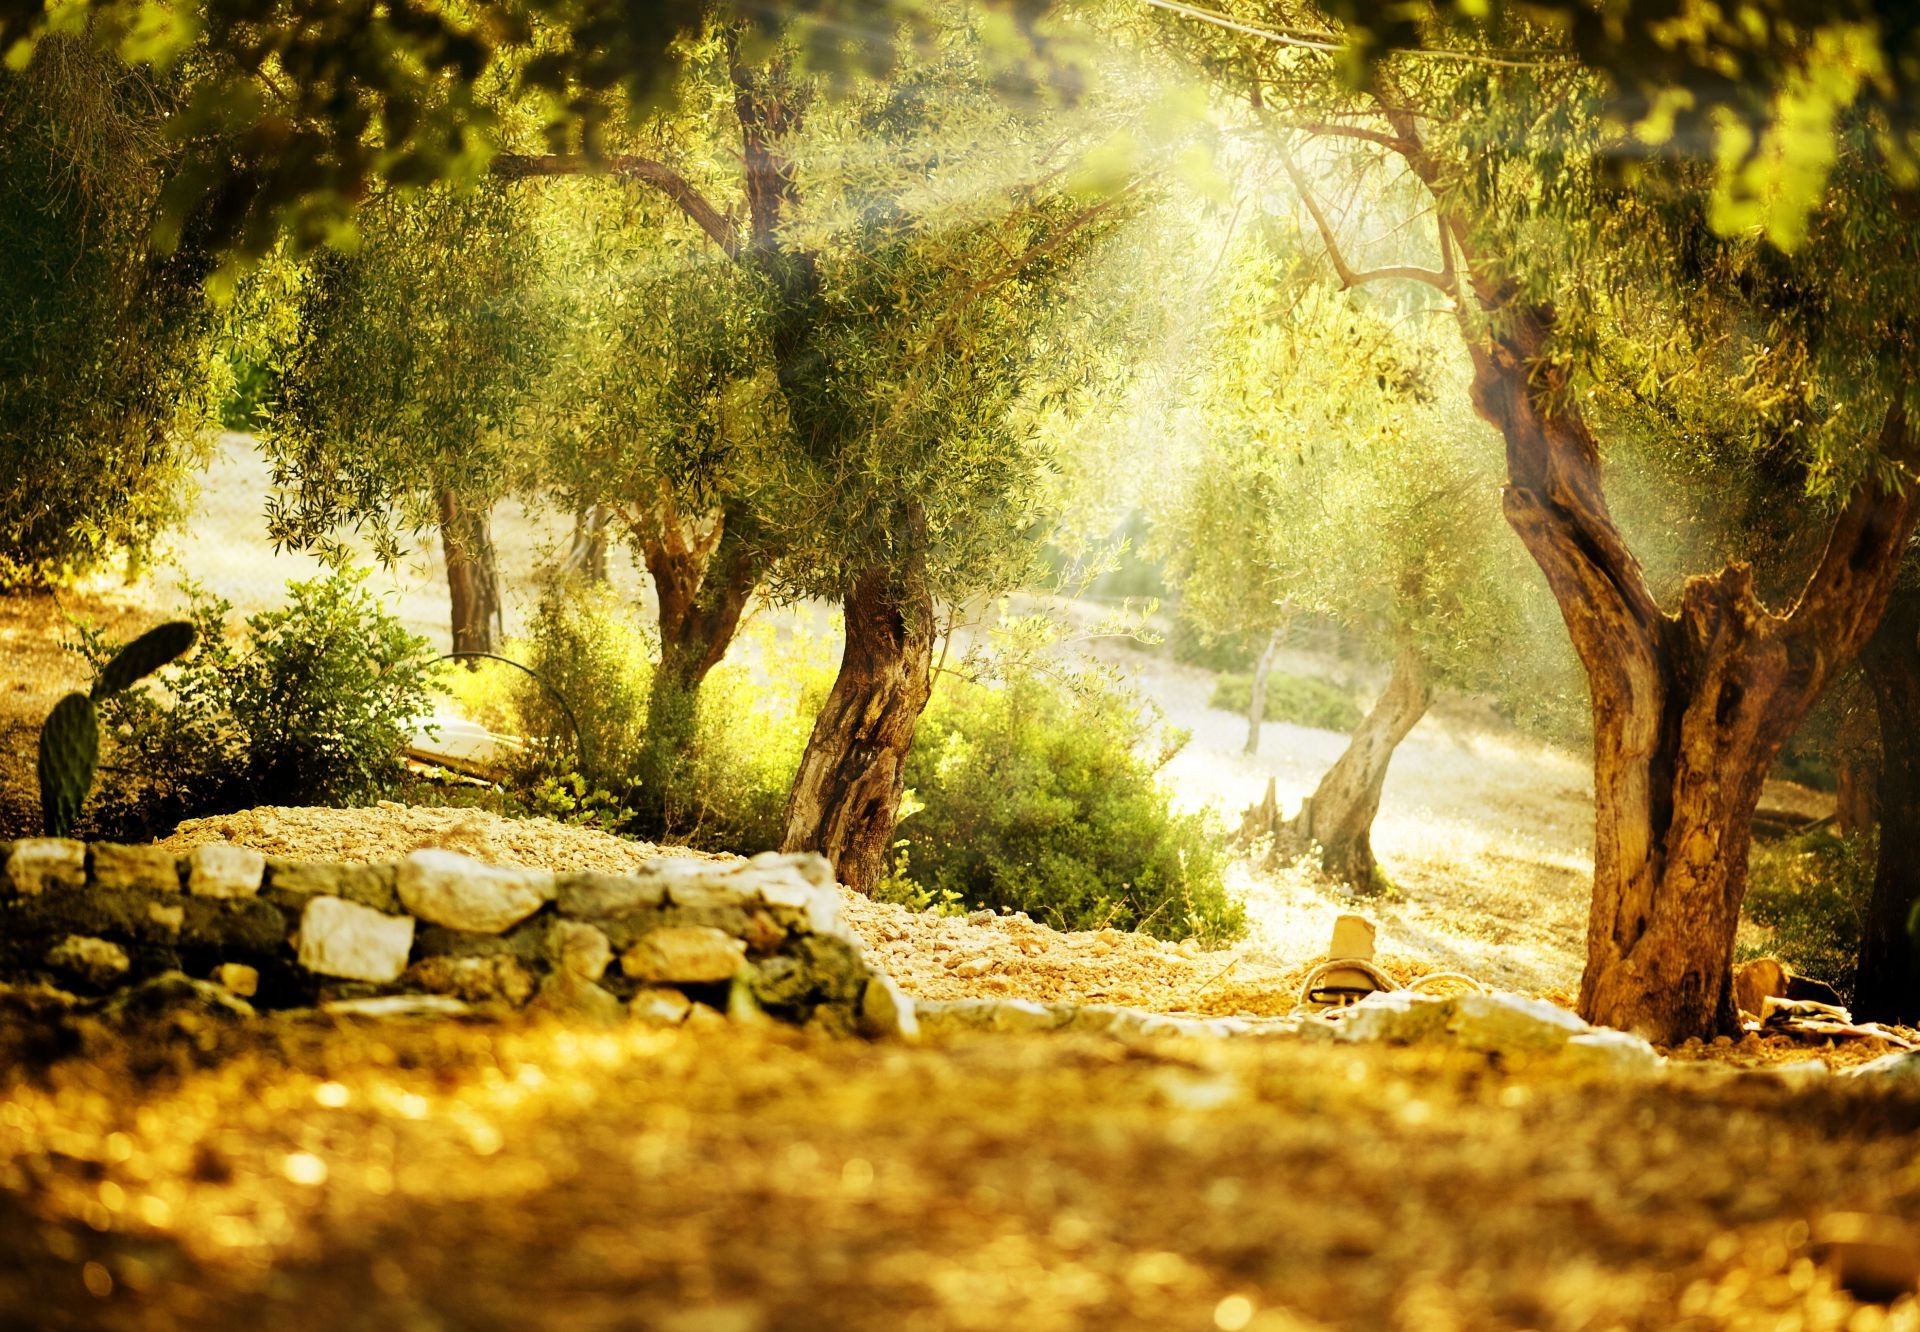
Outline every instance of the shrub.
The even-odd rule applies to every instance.
[[[121,792],[119,825],[155,831],[185,817],[265,804],[366,804],[391,789],[405,771],[401,751],[415,719],[427,713],[436,656],[429,642],[407,631],[364,586],[364,574],[342,571],[320,579],[289,583],[287,606],[247,617],[244,646],[236,646],[226,634],[231,603],[189,587],[190,617],[197,630],[197,649],[150,684],[115,696],[101,706],[119,766],[136,790]],[[120,645],[84,629],[79,649],[97,671]]]
[[[1820,830],[1772,843],[1755,843],[1751,852],[1745,913],[1752,922],[1772,931],[1764,951],[1788,963],[1795,971],[1829,982],[1849,995],[1876,864],[1876,838],[1871,834],[1845,838]]]
[[[1363,712],[1348,693],[1324,680],[1274,671],[1269,674],[1263,718],[1348,734],[1363,720]],[[1218,677],[1208,706],[1245,716],[1250,707],[1252,676],[1243,674],[1224,674]]]
[[[510,644],[507,655],[521,655],[545,685],[523,676],[509,683],[510,715],[504,726],[531,740],[527,767],[513,776],[523,795],[540,811],[575,818],[592,809],[627,833],[697,847],[750,853],[778,846],[786,797],[815,716],[833,680],[833,663],[824,645],[804,631],[780,641],[768,626],[748,625],[727,660],[711,672],[701,690],[688,748],[660,776],[641,770],[656,641],[614,593],[597,586],[566,584],[548,590],[524,644]],[[456,683],[455,689],[476,718],[496,704],[497,686]],[[654,782],[667,781],[671,790],[651,791]],[[577,746],[568,709],[580,728]]]
[[[1019,909],[1059,929],[1124,928],[1175,939],[1193,936],[1212,942],[1234,937],[1244,929],[1244,909],[1224,892],[1221,842],[1207,815],[1176,813],[1154,773],[1184,742],[1184,735],[1167,736],[1142,716],[1138,700],[1102,676],[1087,672],[1062,677],[1029,660],[1002,670],[1000,680],[982,684],[943,676],[916,735],[907,768],[914,800],[900,827],[899,863],[883,894],[918,905],[941,901],[972,908]]]

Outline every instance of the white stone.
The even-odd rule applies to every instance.
[[[685,994],[675,989],[648,987],[637,992],[628,1005],[628,1011],[635,1020],[653,1025],[678,1025],[686,1019],[692,1007],[692,1003]]]
[[[89,936],[69,935],[50,949],[45,958],[46,964],[56,970],[75,976],[96,987],[105,988],[126,975],[130,968],[130,960],[124,949],[111,941]]]
[[[873,1037],[912,1040],[918,1037],[919,1029],[914,1002],[889,976],[876,975],[868,978],[863,987],[858,1014],[858,1027],[863,1034]]]
[[[417,918],[450,928],[497,935],[530,916],[554,896],[555,875],[544,870],[489,865],[459,853],[427,847],[410,853],[399,865],[397,887],[402,904]]]
[[[1920,1052],[1904,1051],[1889,1054],[1846,1070],[1839,1076],[1877,1081],[1907,1081],[1920,1082]]]
[[[251,998],[258,992],[259,974],[256,968],[244,964],[226,963],[216,967],[212,979],[218,984],[240,996]]]
[[[340,1016],[356,1016],[377,1019],[456,1017],[472,1012],[467,1004],[456,998],[439,995],[413,995],[403,994],[330,1001],[321,1006],[323,1012]]]
[[[397,980],[406,967],[416,922],[410,917],[388,915],[342,899],[323,895],[310,898],[304,909],[299,932],[298,959],[301,965],[313,973],[347,979],[383,983]]]
[[[188,891],[194,895],[219,898],[237,898],[257,895],[261,887],[265,866],[264,856],[256,850],[231,844],[218,843],[194,847],[188,854]]]
[[[86,880],[86,847],[77,840],[61,838],[31,838],[14,842],[6,862],[7,876],[15,891],[22,895],[36,895],[47,889],[84,887]]]
[[[710,983],[728,980],[745,962],[746,942],[717,929],[704,926],[660,928],[642,936],[621,955],[624,974],[638,981],[653,983]]]
[[[599,982],[612,961],[612,948],[607,936],[599,929],[583,923],[565,920],[554,920],[548,940],[551,954],[557,965],[585,980]]]
[[[170,892],[178,892],[181,886],[177,859],[172,852],[150,845],[128,846],[97,842],[93,848],[92,882],[97,888],[122,890],[129,889]]]
[[[1302,1032],[1311,1036],[1327,1034],[1318,1029],[1326,1028],[1335,1042],[1414,1043],[1442,1036],[1455,1012],[1452,1000],[1405,990],[1372,992],[1350,1006],[1328,1010],[1303,1021]]]
[[[1563,1059],[1579,1066],[1617,1074],[1652,1073],[1667,1062],[1648,1041],[1629,1033],[1608,1028],[1596,1028],[1571,1036],[1562,1052]]]
[[[1588,1024],[1574,1014],[1551,1003],[1505,992],[1463,994],[1450,1001],[1453,1012],[1448,1028],[1456,1041],[1464,1047],[1485,1051],[1549,1051],[1562,1049],[1572,1037],[1590,1030]]]

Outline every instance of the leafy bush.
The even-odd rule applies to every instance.
[[[1030,660],[1003,669],[999,681],[979,684],[944,676],[920,725],[907,766],[913,800],[899,829],[899,862],[883,894],[918,905],[945,902],[972,908],[1019,909],[1060,929],[1117,928],[1142,930],[1164,938],[1229,939],[1244,930],[1244,908],[1225,893],[1219,835],[1206,814],[1177,814],[1155,773],[1186,739],[1167,735],[1143,718],[1137,700],[1105,677],[1088,672],[1063,677]]]
[[[498,705],[497,685],[454,684],[469,714],[530,739],[530,762],[515,780],[536,810],[566,819],[592,816],[627,833],[699,847],[750,853],[778,846],[786,797],[815,716],[831,684],[834,666],[824,644],[804,632],[780,642],[769,627],[751,625],[741,633],[730,660],[712,670],[700,692],[689,748],[670,768],[670,791],[650,791],[656,776],[641,769],[656,643],[615,594],[603,588],[568,584],[548,590],[524,643],[509,644],[507,655],[526,660],[545,685],[523,676],[508,682],[509,716],[503,720],[482,715]]]
[[[1845,838],[1820,830],[1772,843],[1755,843],[1751,852],[1745,914],[1753,923],[1771,930],[1771,938],[1761,951],[1780,958],[1798,972],[1830,982],[1844,994],[1850,993],[1876,862],[1876,838],[1871,834]]]
[[[1347,692],[1323,680],[1274,671],[1269,674],[1263,719],[1347,733],[1357,728],[1363,718],[1363,712]],[[1252,676],[1244,674],[1224,674],[1218,677],[1208,706],[1245,716],[1250,707]]]
[[[158,830],[184,817],[265,804],[361,804],[385,794],[405,771],[400,751],[415,719],[427,713],[436,655],[429,642],[407,631],[364,586],[364,573],[338,572],[327,577],[289,584],[287,606],[247,617],[245,646],[236,646],[226,634],[231,603],[189,587],[190,617],[197,631],[197,649],[150,684],[111,697],[101,707],[119,769],[133,780],[120,796],[119,826]],[[83,629],[79,650],[98,671],[120,646],[97,632]]]

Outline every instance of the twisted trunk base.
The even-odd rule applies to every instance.
[[[933,604],[925,585],[913,579],[896,580],[881,568],[864,572],[844,601],[846,640],[840,671],[812,732],[788,801],[781,851],[818,851],[831,862],[840,881],[859,892],[871,892],[884,873],[904,784],[906,761],[918,720],[932,691]]]
[[[1329,874],[1363,891],[1375,885],[1378,869],[1370,844],[1370,834],[1393,752],[1426,712],[1432,696],[1425,663],[1415,650],[1406,648],[1396,657],[1387,686],[1353,734],[1349,745],[1306,800],[1287,829],[1297,841],[1317,845],[1322,866]]]

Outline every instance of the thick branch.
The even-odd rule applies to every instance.
[[[1328,256],[1344,289],[1379,281],[1396,280],[1414,281],[1433,287],[1449,296],[1454,294],[1453,274],[1446,269],[1433,270],[1407,265],[1395,265],[1357,272],[1348,265],[1340,249],[1332,228],[1290,153],[1281,148],[1279,154],[1282,164],[1316,226]]]
[[[1833,525],[1823,556],[1787,617],[1790,631],[1819,646],[1821,656],[1836,665],[1843,663],[1869,638],[1883,612],[1920,511],[1920,491],[1916,491],[1915,464],[1920,461],[1920,442],[1913,437],[1901,398],[1897,393],[1884,418],[1880,440],[1881,452],[1902,474],[1892,485],[1881,475],[1868,475],[1856,487]]]
[[[595,158],[557,155],[502,154],[493,159],[492,173],[506,179],[518,179],[603,173],[652,185],[706,233],[731,258],[738,258],[741,240],[732,220],[706,200],[683,175],[658,160],[627,154]]]

